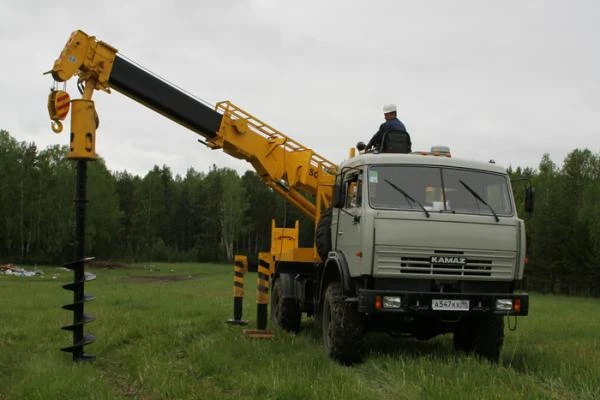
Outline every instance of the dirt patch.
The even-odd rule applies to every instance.
[[[130,282],[139,283],[146,283],[167,282],[174,282],[188,280],[192,279],[192,275],[168,275],[164,276],[128,276]]]
[[[91,268],[106,269],[119,269],[126,268],[130,267],[127,264],[109,261],[90,260],[92,261],[87,261],[85,264],[86,266]]]

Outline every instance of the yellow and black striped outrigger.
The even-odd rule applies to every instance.
[[[234,265],[234,276],[233,295],[234,301],[233,318],[228,320],[226,323],[238,325],[245,325],[249,322],[242,319],[243,311],[244,283],[244,273],[248,271],[248,264],[247,257],[242,255],[236,255]]]
[[[256,294],[257,312],[257,329],[245,329],[243,332],[245,336],[253,338],[264,339],[269,339],[273,337],[273,332],[267,329],[268,321],[269,289],[270,276],[271,276],[274,265],[274,259],[271,253],[267,252],[259,252],[259,261],[257,273],[257,290]]]
[[[269,285],[270,267],[268,262],[261,257],[259,261],[257,277],[257,297],[256,301],[257,305],[257,328],[263,330],[267,328],[267,321],[269,297]]]

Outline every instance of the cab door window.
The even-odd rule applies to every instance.
[[[344,208],[356,208],[362,206],[362,177],[360,173],[351,173],[345,177],[344,181],[345,193],[345,201]]]

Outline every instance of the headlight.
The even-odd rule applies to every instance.
[[[513,303],[512,299],[497,299],[496,302],[496,308],[497,310],[506,311],[511,311],[513,308]]]
[[[383,308],[397,309],[401,308],[401,298],[397,296],[384,296],[383,299]]]

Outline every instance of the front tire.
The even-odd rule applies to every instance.
[[[476,333],[473,344],[473,350],[475,354],[494,363],[498,363],[503,342],[504,336],[504,320],[502,316],[489,315],[482,318],[478,321]]]
[[[455,350],[469,353],[473,353],[496,364],[499,360],[504,337],[504,321],[502,316],[490,315],[477,318],[464,318],[459,323],[453,335],[453,341]]]
[[[463,317],[458,324],[454,332],[453,337],[453,341],[454,349],[461,352],[470,353],[473,351],[475,333],[475,328],[472,319]]]
[[[326,290],[323,304],[322,321],[322,329],[324,346],[328,356],[342,364],[348,365],[360,362],[362,358],[362,347],[364,323],[361,314],[350,305],[345,303],[345,299],[340,283],[335,282],[329,285]]]

